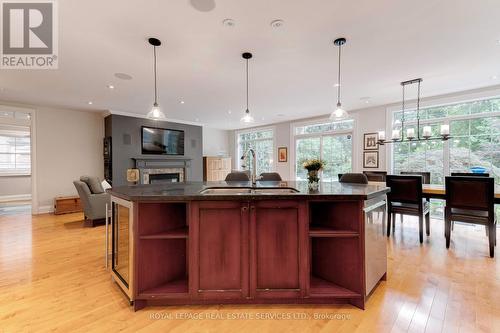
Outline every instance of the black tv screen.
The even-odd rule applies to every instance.
[[[142,127],[142,154],[172,155],[184,155],[184,131],[158,128]]]

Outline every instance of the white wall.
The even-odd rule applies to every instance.
[[[203,156],[230,156],[230,143],[229,143],[231,131],[203,127],[202,131],[203,139]]]
[[[104,120],[101,114],[97,113],[51,108],[35,108],[36,146],[36,187],[39,212],[53,211],[54,197],[61,196],[76,195],[77,193],[72,182],[82,175],[92,175],[103,179],[103,166],[102,145],[104,134]]]
[[[31,196],[31,176],[19,175],[21,176],[0,176],[0,202],[5,201],[13,201],[21,199],[24,200],[29,200]]]

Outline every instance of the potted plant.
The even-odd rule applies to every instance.
[[[313,190],[317,190],[319,186],[320,176],[320,171],[324,168],[325,164],[325,162],[319,159],[308,159],[310,160],[306,160],[303,162],[303,166],[308,172],[308,184],[310,189]]]

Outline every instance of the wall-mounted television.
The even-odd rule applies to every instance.
[[[159,128],[147,127],[143,126],[141,129],[142,145],[142,154],[169,155],[184,155],[184,131],[180,130],[176,130]]]

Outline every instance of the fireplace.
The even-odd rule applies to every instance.
[[[144,157],[140,158],[132,158],[135,162],[135,166],[139,171],[139,184],[153,184],[166,183],[185,182],[188,178],[191,158],[179,157],[173,158],[151,157]]]
[[[173,183],[180,182],[180,173],[161,173],[159,174],[149,174],[149,184],[168,183]]]

